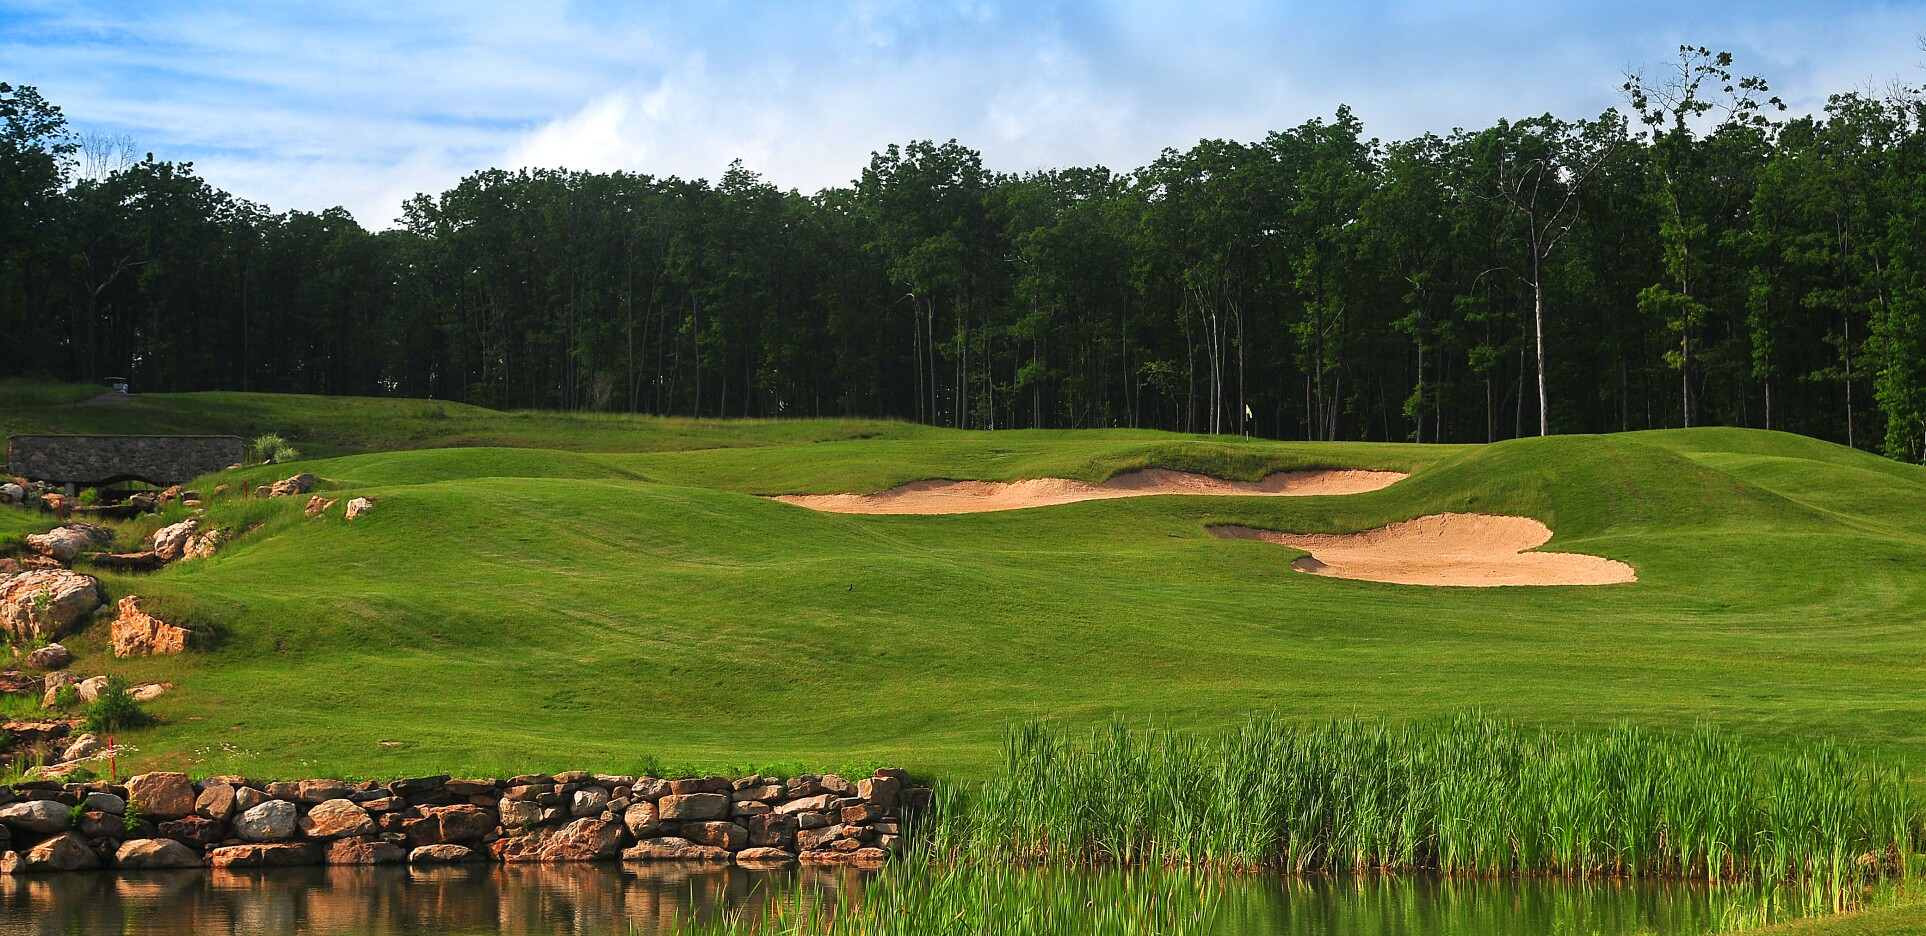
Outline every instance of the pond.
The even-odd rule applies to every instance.
[[[756,873],[734,867],[631,865],[487,865],[426,869],[399,866],[291,868],[249,872],[197,871],[0,877],[0,934],[149,934],[153,936],[285,933],[334,934],[653,934],[804,893],[847,901],[863,893],[863,874],[846,868]],[[1747,890],[1647,883],[1413,878],[1287,878],[1274,875],[1237,875],[1209,878],[1209,923],[1199,931],[1226,936],[1433,936],[1509,936],[1611,936],[1638,933],[1672,936],[1712,933],[1740,921],[1757,921],[1758,896]],[[1158,871],[1058,871],[1016,873],[1060,876],[1063,880],[1032,882],[1094,896],[1142,888]]]

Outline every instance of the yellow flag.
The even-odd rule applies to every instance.
[[[1247,404],[1245,408],[1246,410],[1246,418],[1253,418],[1253,414],[1249,405]]]

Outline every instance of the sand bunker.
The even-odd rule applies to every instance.
[[[1427,516],[1349,535],[1290,534],[1238,526],[1213,526],[1210,531],[1219,538],[1259,540],[1292,547],[1312,553],[1293,562],[1293,568],[1311,574],[1398,584],[1448,586],[1561,585],[1602,585],[1637,581],[1629,564],[1590,555],[1548,552],[1525,552],[1548,542],[1553,532],[1542,523],[1532,518],[1478,514],[1447,513]]]
[[[1277,472],[1257,482],[1228,481],[1198,474],[1162,469],[1148,469],[1123,474],[1101,483],[1052,478],[1010,482],[931,480],[914,482],[873,494],[787,495],[772,499],[827,512],[871,514],[955,514],[1000,511],[1055,505],[1090,500],[1165,494],[1255,496],[1298,496],[1354,494],[1381,489],[1407,476],[1400,472],[1361,470],[1313,470]]]

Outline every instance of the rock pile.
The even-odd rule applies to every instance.
[[[86,619],[102,602],[97,581],[92,577],[59,568],[29,570],[14,575],[0,576],[0,629],[20,643],[49,640],[65,635]]]
[[[231,775],[194,782],[180,773],[148,773],[121,784],[30,782],[0,788],[0,873],[118,868],[247,867],[328,864],[599,861],[695,861],[767,866],[792,863],[876,865],[901,849],[901,815],[929,804],[929,789],[910,785],[903,770],[883,769],[854,782],[836,776],[652,778],[572,772],[474,780],[443,776],[360,783],[326,780],[262,783]]]

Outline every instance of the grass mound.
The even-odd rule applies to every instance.
[[[169,431],[283,431],[311,456],[356,445],[383,449],[222,474],[196,485],[256,483],[307,469],[323,477],[328,497],[378,497],[365,519],[303,518],[300,500],[212,500],[207,522],[244,534],[219,555],[146,576],[105,576],[110,599],[133,592],[190,612],[220,637],[210,650],[175,658],[111,661],[100,626],[72,641],[86,668],[179,685],[154,707],[164,723],[133,738],[146,762],[204,773],[392,775],[631,765],[651,757],[671,766],[849,765],[886,761],[961,776],[987,773],[1005,725],[1045,714],[1072,726],[1111,718],[1220,729],[1263,707],[1311,720],[1354,715],[1420,721],[1469,707],[1557,728],[1714,723],[1767,744],[1818,735],[1853,737],[1885,753],[1920,756],[1926,668],[1926,471],[1783,434],[1720,430],[1531,439],[1486,446],[1270,443],[1128,431],[966,433],[875,422],[724,423],[499,413],[427,401],[355,401],[217,394],[138,398],[114,407],[41,407],[27,416],[88,430],[141,411]],[[1290,549],[1211,538],[1211,525],[1344,534],[1447,511],[1536,517],[1555,532],[1549,547],[1630,562],[1640,581],[1607,589],[1421,589],[1293,574]],[[1136,498],[953,517],[819,514],[757,495],[881,490],[919,478],[1101,480],[1150,466],[1252,480],[1283,469],[1354,467],[1412,473],[1387,489],[1338,498]],[[494,447],[430,448],[454,441],[491,441]]]

